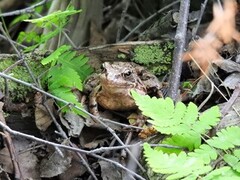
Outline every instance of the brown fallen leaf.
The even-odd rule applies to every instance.
[[[236,29],[235,17],[237,12],[237,4],[235,0],[226,0],[224,1],[224,5],[223,9],[219,4],[214,4],[213,9],[213,13],[214,17],[212,21],[207,29],[207,33],[214,34],[222,41],[226,44],[231,42],[233,39],[239,42],[240,40],[240,35],[238,31]]]
[[[210,64],[214,61],[220,62],[218,61],[223,59],[219,53],[220,48],[225,44],[229,43],[234,40],[240,42],[240,33],[236,29],[236,25],[235,18],[237,11],[237,4],[235,0],[224,0],[224,5],[223,9],[219,4],[214,4],[213,9],[214,18],[213,19],[206,31],[207,33],[203,38],[196,41],[190,43],[190,50],[183,54],[183,61],[188,61],[192,60],[197,63],[204,72],[207,72]]]
[[[218,51],[222,46],[222,44],[216,37],[209,34],[207,34],[203,38],[193,42],[191,42],[189,51],[184,53],[183,56],[183,61],[189,61],[194,59],[204,72],[206,72],[208,68],[211,61],[220,60],[223,58],[219,55]]]

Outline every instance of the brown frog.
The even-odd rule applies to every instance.
[[[160,97],[162,96],[161,91],[161,87],[160,83],[157,78],[142,67],[134,63],[130,62],[115,62],[111,63],[106,61],[103,65],[103,70],[100,74],[96,74],[91,77],[86,81],[85,85],[85,89],[91,92],[89,96],[90,100],[89,101],[90,112],[95,115],[99,115],[97,105],[99,104],[104,108],[109,110],[122,111],[136,109],[137,107],[130,93],[132,89],[136,91],[141,94],[146,95],[144,94],[154,95]]]

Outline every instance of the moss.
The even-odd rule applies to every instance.
[[[17,102],[24,101],[27,96],[28,93],[32,92],[31,88],[15,82],[10,80],[8,80],[8,85],[9,97],[10,97],[12,101]],[[33,54],[27,54],[25,58],[28,65],[36,78],[42,73],[48,69],[48,67],[43,67],[45,66],[41,65],[40,60],[43,57],[34,57]],[[29,83],[33,83],[33,81],[26,67],[21,64],[19,64],[6,73],[11,76],[21,80]],[[0,64],[0,70],[1,72],[5,70],[15,63],[16,62],[15,58],[7,58],[5,59],[1,59]],[[3,78],[0,78],[0,89],[3,93],[5,88],[5,83]]]
[[[156,75],[158,75],[160,76],[165,74],[169,72],[171,68],[172,60],[172,54],[174,47],[174,46],[173,42],[169,41],[167,41],[159,44],[151,45],[141,45],[137,46],[134,50],[134,55],[132,59],[132,61],[133,61],[144,66]]]

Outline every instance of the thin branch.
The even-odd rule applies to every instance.
[[[3,34],[11,45],[16,53],[17,53],[20,58],[21,56],[21,54],[14,44],[11,39],[6,32],[3,27],[1,21],[0,24],[0,32],[1,30]]]
[[[8,132],[4,130],[3,131],[4,135],[3,137],[5,141],[7,147],[10,154],[11,159],[14,170],[14,172],[15,178],[19,178],[21,179],[23,178],[23,174],[21,170],[21,167],[19,163],[17,154],[16,153],[15,148],[13,144],[12,138],[9,132]],[[6,122],[2,112],[4,111],[2,110],[4,103],[2,102],[0,102],[0,122],[4,124],[6,124]]]
[[[201,22],[203,15],[204,12],[207,4],[208,2],[208,0],[205,0],[204,3],[201,4],[200,17],[198,19],[195,29],[193,29],[192,37],[195,38],[196,35]]]
[[[121,18],[118,25],[118,29],[116,37],[116,41],[117,43],[120,39],[120,36],[121,34],[124,21],[124,20],[126,16],[127,11],[130,4],[131,0],[125,0],[125,7],[123,9],[121,16]]]
[[[90,113],[84,109],[72,104],[67,101],[57,97],[31,84],[18,79],[10,76],[1,72],[0,71],[0,76],[14,81],[18,83],[20,83],[31,88],[40,92],[54,99],[67,105],[73,106],[75,108],[85,113],[101,124],[101,125],[113,135],[121,145],[125,145],[124,144],[120,138],[117,135],[113,129],[112,129],[103,122],[103,118],[95,116]],[[134,159],[142,171],[144,172],[145,170],[141,165],[136,159],[129,149],[126,149],[126,150],[130,156]]]
[[[22,48],[27,48],[27,46],[21,44],[12,40],[11,41],[12,43]],[[9,39],[4,36],[1,34],[0,33],[0,38],[1,38],[8,41],[9,43]]]
[[[60,125],[57,121],[50,108],[48,104],[45,101],[44,105],[52,119],[59,132],[59,134],[66,140],[70,138],[68,137],[67,137],[66,133],[65,133]],[[82,153],[76,152],[76,154],[81,160],[83,164],[87,169],[89,173],[90,173],[95,180],[97,180],[97,178],[95,174],[92,170],[87,162],[81,154]],[[75,145],[69,140],[70,141],[70,145],[71,147],[75,147]]]
[[[168,91],[168,96],[169,96],[176,102],[178,98],[178,92],[180,81],[181,72],[182,68],[182,55],[185,47],[185,43],[187,26],[188,17],[190,4],[190,0],[183,0],[181,1],[180,10],[180,18],[177,29],[175,37],[175,47],[173,59],[173,63],[171,75],[169,93]]]
[[[1,17],[13,16],[23,14],[30,13],[34,12],[36,7],[40,6],[48,2],[49,1],[51,0],[44,0],[31,6],[23,9],[13,11],[5,13],[1,13],[0,16]]]
[[[130,32],[128,32],[130,33],[126,35],[120,42],[124,42],[125,41],[137,30],[149,21],[151,20],[158,15],[167,9],[175,5],[181,1],[179,0],[176,1],[170,4],[159,10],[158,11],[147,18],[138,25]]]
[[[67,150],[81,152],[79,153],[84,153],[94,157],[111,163],[115,165],[120,168],[125,170],[136,177],[142,180],[144,180],[144,178],[132,171],[123,166],[119,163],[115,161],[105,158],[99,155],[94,154],[90,151],[85,150],[64,145],[55,143],[41,139],[41,138],[34,137],[34,136],[23,133],[13,130],[6,125],[0,121],[0,127],[4,130],[8,132],[12,135],[15,136],[19,136],[24,137],[24,138],[33,140],[44,144],[50,145],[54,147],[62,148]],[[125,146],[124,147],[120,147],[123,148],[127,147],[126,148],[130,147],[130,146]],[[131,145],[131,147],[133,146],[138,144],[133,144],[135,145]]]

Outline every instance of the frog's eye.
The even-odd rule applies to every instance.
[[[126,77],[128,77],[133,73],[129,70],[125,70],[127,71],[123,72],[123,76]]]

